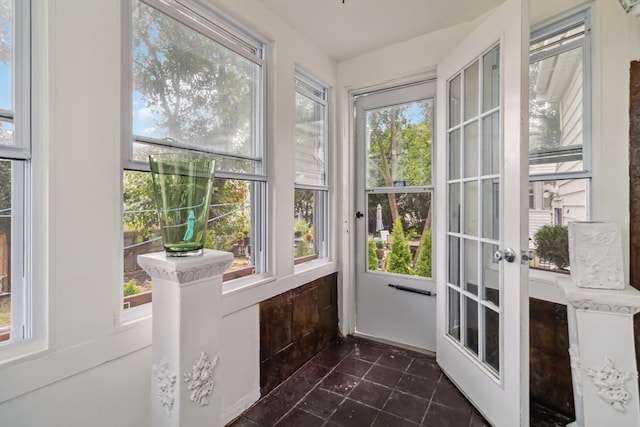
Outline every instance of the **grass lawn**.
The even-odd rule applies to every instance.
[[[11,315],[10,308],[10,298],[5,297],[0,299],[0,328],[10,325]]]

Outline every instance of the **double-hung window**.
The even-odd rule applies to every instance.
[[[30,338],[32,328],[30,283],[27,276],[29,270],[28,243],[28,216],[29,184],[31,154],[29,109],[30,93],[30,0],[0,0],[0,346],[21,341]]]
[[[531,265],[535,268],[566,272],[569,266],[567,228],[568,222],[588,220],[591,176],[591,34],[589,11],[585,10],[532,32],[530,48],[529,119],[529,229],[530,245],[536,256]]]
[[[327,101],[328,89],[298,69],[295,80],[295,178],[294,211],[294,263],[298,264],[328,256],[328,208],[327,137]]]
[[[265,152],[265,43],[223,17],[200,1],[146,0],[130,0],[129,73],[128,102],[130,126],[126,126],[123,149],[124,283],[124,309],[150,301],[151,280],[139,267],[136,260],[139,254],[163,250],[152,191],[148,160],[149,154],[161,152],[196,152],[214,156],[216,160],[215,182],[212,196],[206,247],[233,252],[236,256],[224,276],[225,281],[265,271],[265,216],[267,171]]]

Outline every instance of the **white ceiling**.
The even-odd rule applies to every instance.
[[[260,0],[278,16],[299,32],[306,36],[322,50],[338,61],[354,57],[381,47],[396,43],[454,25],[470,21],[503,2],[505,0],[343,0],[315,0]]]

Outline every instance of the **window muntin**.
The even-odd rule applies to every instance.
[[[148,164],[148,154],[170,151],[195,151],[208,153],[216,157],[216,168],[206,247],[234,252],[235,258],[222,278],[228,280],[265,271],[264,235],[265,213],[266,176],[264,140],[264,43],[207,9],[190,10],[175,1],[131,0],[130,79],[130,128],[124,142],[123,203],[124,230],[124,309],[150,302],[151,280],[137,264],[137,255],[163,250],[159,232]]]
[[[536,31],[532,34],[530,47],[529,156],[529,242],[535,256],[529,266],[536,269],[568,273],[568,223],[572,221],[584,221],[590,219],[591,143],[591,119],[590,40],[591,34],[588,9]]]
[[[296,264],[328,256],[328,197],[327,138],[327,103],[328,89],[301,71],[297,71],[295,82],[295,111],[296,115],[295,138],[295,179],[294,202],[294,258]]]
[[[29,125],[30,77],[30,1],[0,0],[0,346],[32,338],[31,284],[27,275],[29,264],[27,253],[29,247],[26,238],[28,234],[26,217],[28,212],[28,180],[31,152]]]

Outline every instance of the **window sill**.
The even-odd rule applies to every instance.
[[[529,297],[560,304],[566,305],[567,301],[563,292],[556,283],[557,279],[570,277],[567,274],[555,272],[530,269],[529,272]]]
[[[326,258],[308,262],[296,267],[293,275],[277,278],[270,276],[253,276],[243,279],[239,279],[223,286],[223,315],[225,316],[251,306],[256,305],[265,300],[277,295],[333,273],[337,271],[337,263]]]

